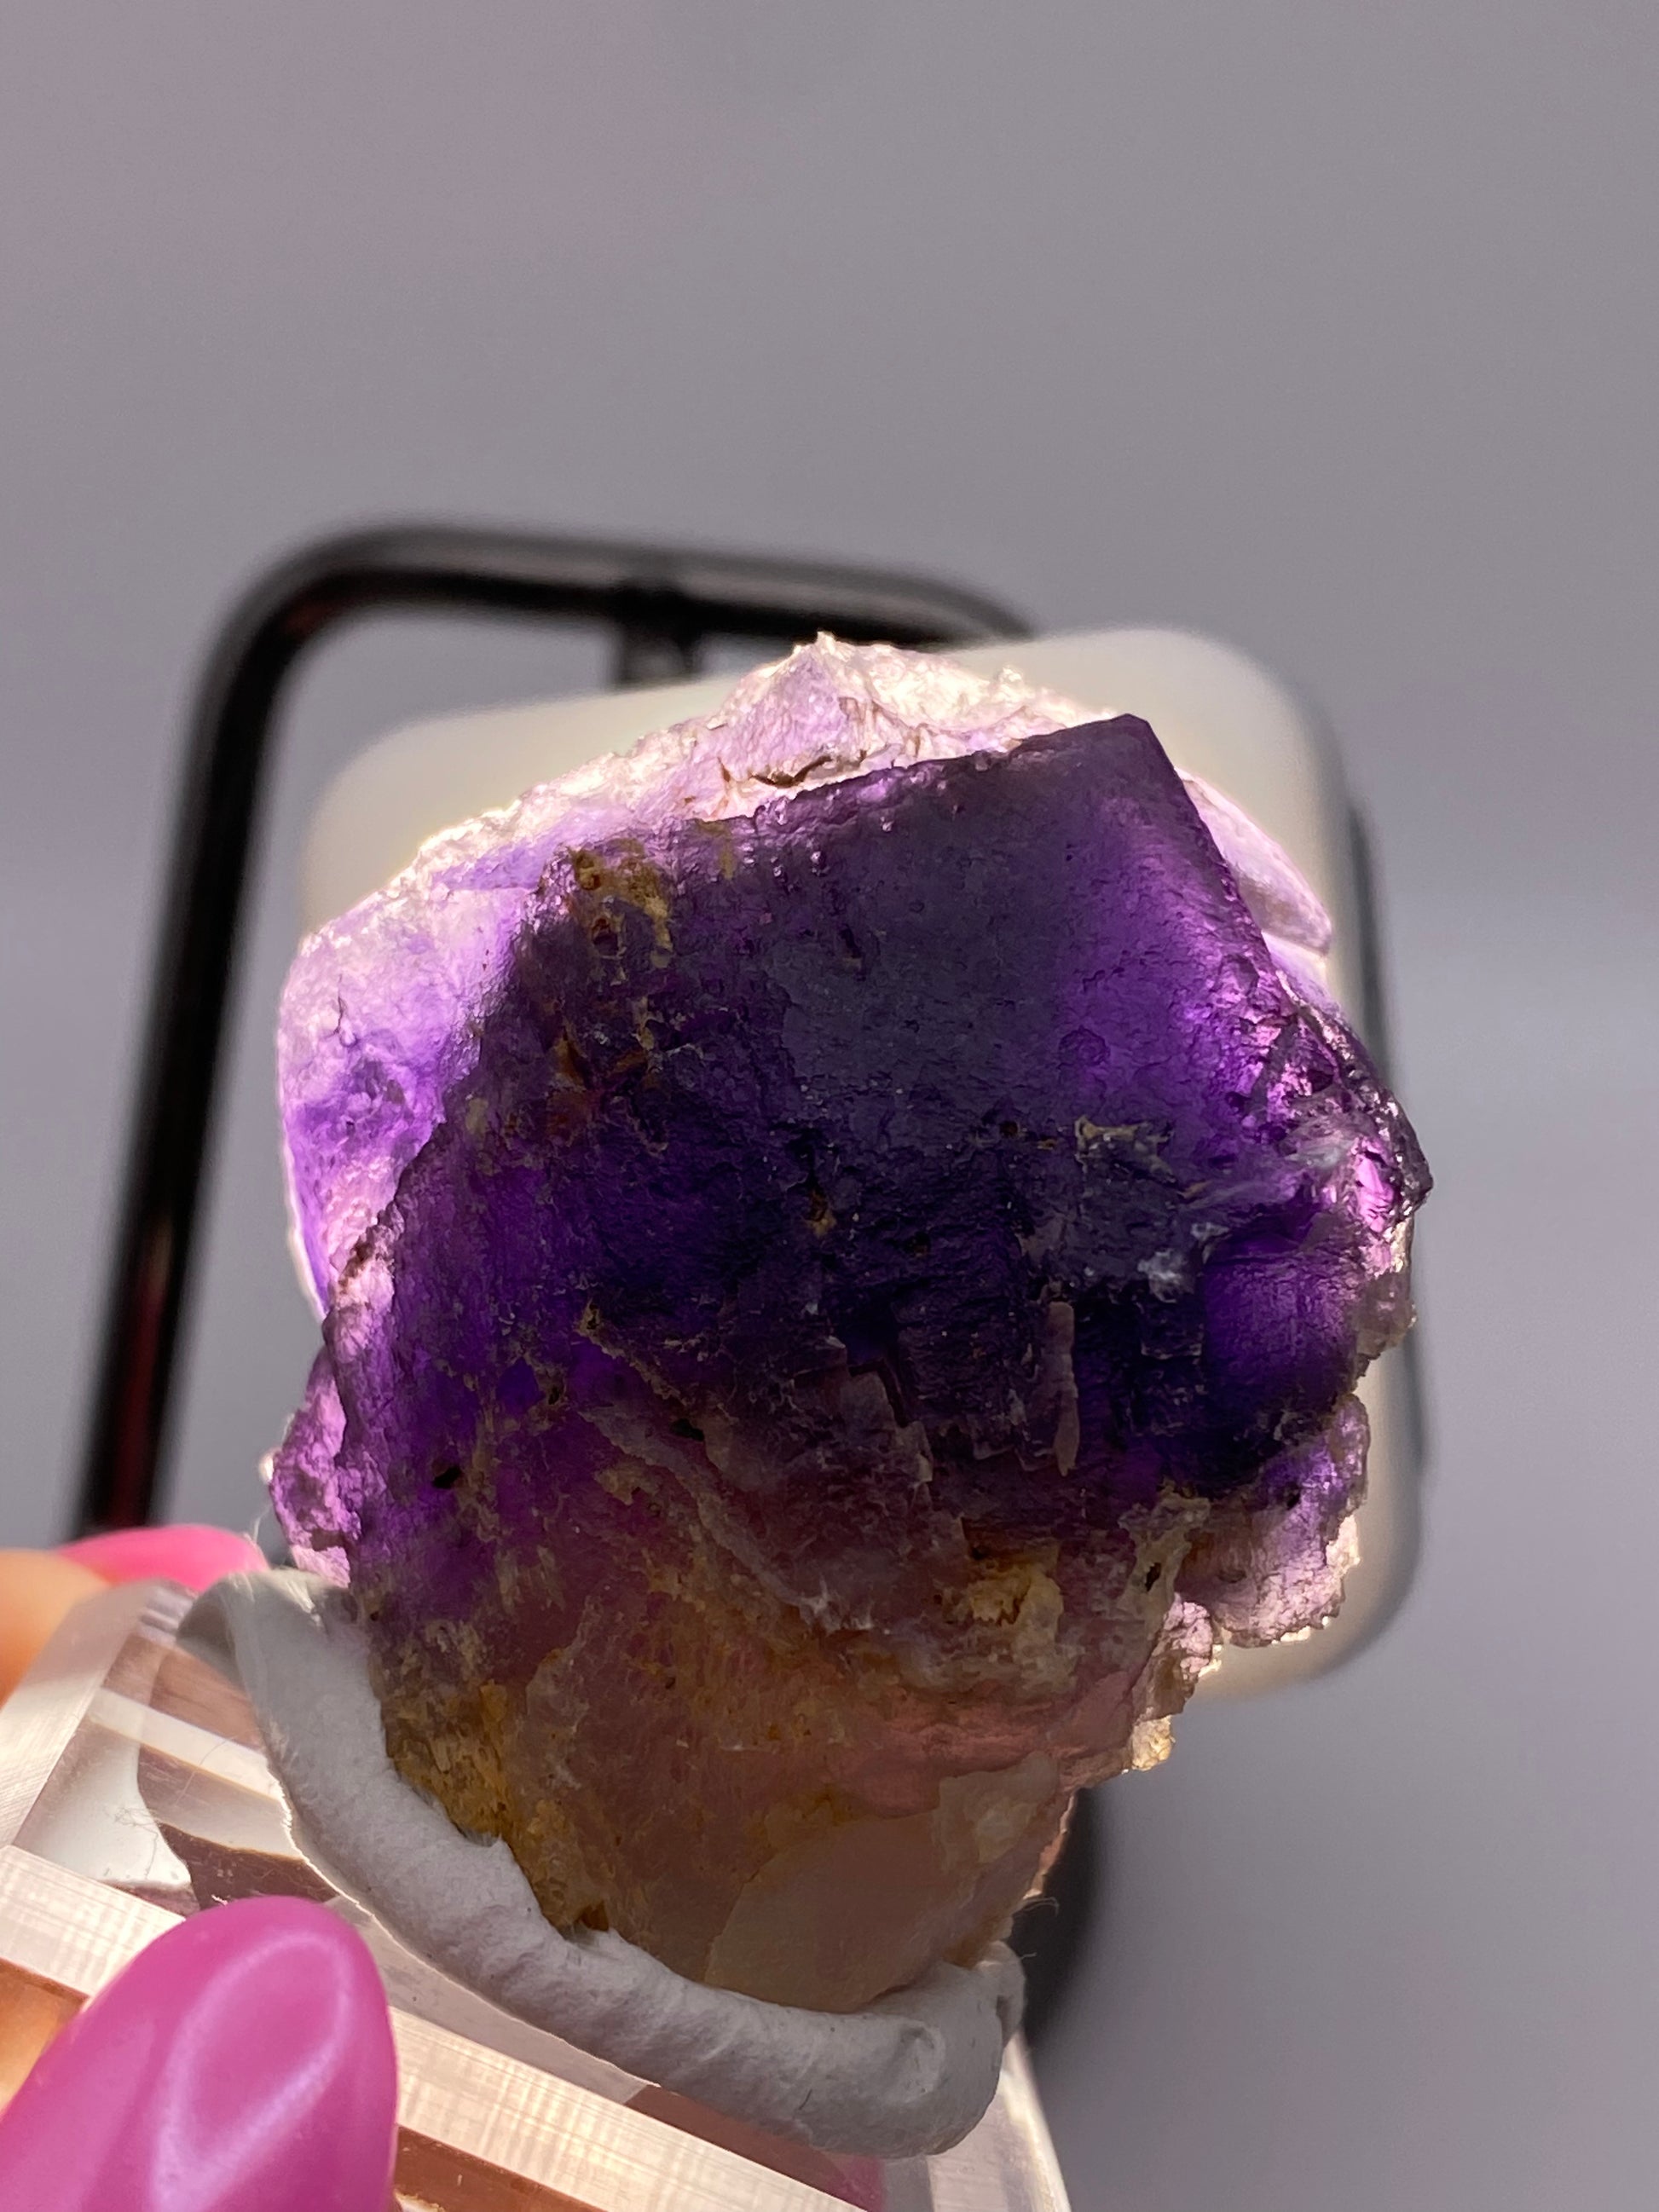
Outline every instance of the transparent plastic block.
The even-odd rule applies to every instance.
[[[179,1918],[232,1899],[283,1893],[315,1899],[359,1929],[378,1962],[391,2003],[402,2081],[397,2203],[416,2212],[792,2212],[854,2204],[872,2212],[1066,2212],[1066,2197],[1021,2045],[1010,2047],[994,2106],[963,2143],[939,2157],[891,2162],[830,2157],[732,2121],[507,2015],[415,1957],[330,1882],[297,1849],[249,1706],[238,1690],[176,1642],[190,1595],[174,1584],[155,1583],[108,1590],[72,1615],[0,1714],[0,2104],[3,2104],[52,2035],[144,1944]]]

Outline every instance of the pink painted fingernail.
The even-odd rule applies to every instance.
[[[77,1562],[113,1583],[161,1577],[199,1591],[228,1574],[263,1571],[266,1561],[250,1539],[212,1526],[187,1524],[173,1527],[145,1527],[93,1536],[59,1547],[60,1555]]]
[[[173,1929],[148,1947],[52,2044],[0,2118],[0,2203],[13,2212],[386,2212],[396,2142],[397,2063],[384,1991],[369,1952],[355,1932],[319,1906],[290,1899],[264,1899],[219,1906]]]

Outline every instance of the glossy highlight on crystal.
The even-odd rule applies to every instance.
[[[1039,1874],[1076,1786],[1155,1759],[1216,1638],[1268,1642],[1334,1610],[1365,1456],[1358,1376],[1407,1325],[1409,1224],[1428,1182],[1412,1132],[1318,980],[1329,924],[1285,856],[1221,797],[1178,776],[1146,726],[908,653],[821,641],[742,683],[724,708],[434,841],[404,876],[303,946],[285,994],[279,1058],[296,1243],[323,1311],[323,1351],[273,1468],[276,1504],[302,1561],[349,1585],[370,1638],[392,1758],[466,1829],[505,1836],[554,1923],[614,1927],[687,1975],[791,2003],[850,2009],[946,1959],[975,1959]]]

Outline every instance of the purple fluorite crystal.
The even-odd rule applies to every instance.
[[[507,1836],[552,1918],[617,1925],[690,1973],[806,2003],[854,2004],[995,1932],[1042,1859],[1075,1784],[1148,1758],[1219,1630],[1259,1642],[1322,1618],[1335,1603],[1340,1532],[1364,1480],[1358,1373],[1407,1325],[1408,1226],[1428,1182],[1409,1127],[1305,967],[1322,946],[1322,915],[1282,855],[1214,794],[1185,788],[1144,722],[1080,721],[1082,710],[908,656],[823,643],[744,684],[725,711],[434,842],[410,872],[303,949],[284,1001],[281,1072],[296,1229],[324,1311],[323,1350],[275,1468],[276,1507],[301,1554],[353,1587],[371,1632],[394,1756],[466,1826]]]

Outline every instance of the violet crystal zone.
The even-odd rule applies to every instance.
[[[1316,977],[1328,925],[1285,856],[1216,795],[1182,783],[1149,728],[918,656],[822,641],[743,683],[724,708],[433,842],[404,877],[303,946],[283,1003],[280,1072],[295,1233],[324,1312],[322,1353],[273,1468],[276,1507],[302,1560],[350,1586],[369,1635],[392,1757],[468,1830],[505,1836],[555,1923],[613,1926],[686,1974],[786,2002],[848,2008],[992,1939],[1041,1869],[1076,1786],[1155,1759],[1217,1636],[1266,1643],[1333,1611],[1366,1444],[1357,1376],[1408,1325],[1408,1231],[1428,1179],[1409,1127]]]

